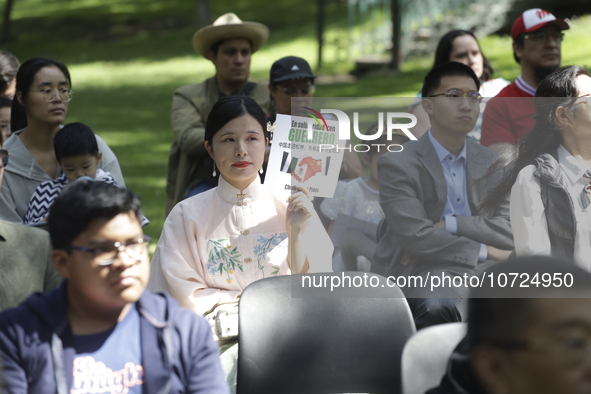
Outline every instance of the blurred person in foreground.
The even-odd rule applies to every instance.
[[[543,256],[531,256],[523,258],[517,258],[497,265],[487,272],[497,280],[504,274],[511,280],[514,275],[518,275],[517,285],[501,287],[495,283],[492,287],[488,276],[482,288],[474,288],[468,301],[469,317],[467,335],[456,348],[449,360],[447,370],[439,386],[428,391],[428,394],[576,394],[591,393],[591,275],[570,262]],[[520,287],[522,282],[530,287]]]
[[[219,362],[219,352],[205,320],[180,306],[167,294],[155,294],[145,290],[149,277],[148,238],[143,234],[139,219],[139,200],[133,192],[102,182],[89,181],[75,183],[64,189],[53,205],[48,220],[53,251],[52,258],[55,268],[65,279],[60,287],[47,294],[35,294],[18,307],[0,313],[0,358],[4,376],[2,393],[87,393],[110,392],[147,393],[174,392],[197,393],[228,393]]]

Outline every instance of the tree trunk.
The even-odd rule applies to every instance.
[[[198,0],[197,9],[197,19],[198,29],[208,25],[212,24],[211,5],[211,0]]]
[[[398,71],[400,67],[401,59],[401,22],[402,20],[401,15],[400,4],[400,0],[391,0],[392,29],[392,42],[391,51],[392,49],[391,60],[389,66],[390,70],[394,71]]]
[[[322,68],[323,59],[324,35],[324,29],[326,21],[325,20],[325,0],[318,0],[317,29],[318,52],[317,57],[317,68],[320,69]]]
[[[12,37],[11,32],[11,21],[10,17],[14,2],[14,0],[6,0],[3,17],[3,21],[0,39],[1,42],[6,42],[11,41]]]

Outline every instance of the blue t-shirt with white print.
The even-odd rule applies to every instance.
[[[74,336],[76,354],[73,365],[73,380],[70,394],[104,393],[142,394],[143,372],[140,338],[140,319],[139,314],[134,303],[124,319],[111,329],[98,334]]]

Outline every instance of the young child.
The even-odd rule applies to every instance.
[[[60,287],[48,293],[31,295],[21,306],[0,312],[0,356],[3,372],[2,393],[192,393],[229,394],[221,367],[218,349],[212,338],[211,330],[205,319],[182,307],[170,296],[163,293],[155,294],[145,290],[150,275],[149,238],[143,234],[139,219],[141,215],[138,197],[131,191],[101,182],[77,182],[63,190],[51,209],[48,220],[49,232],[53,249],[51,262],[64,279]]]
[[[379,223],[384,215],[379,203],[379,193],[377,165],[377,161],[383,154],[388,152],[387,146],[408,142],[408,138],[401,130],[393,129],[392,140],[388,141],[384,126],[384,134],[373,142],[368,152],[361,153],[361,162],[368,177],[360,177],[349,180],[342,180],[338,182],[334,197],[329,199],[324,199],[320,205],[320,211],[327,218],[331,220],[329,231],[335,245],[335,251],[333,255],[333,271],[357,270],[370,271],[367,263],[362,267],[358,266],[359,256],[366,256],[361,261],[365,262],[372,257],[376,247],[375,234]],[[367,131],[368,135],[376,134],[378,130],[377,124],[370,127]],[[396,151],[401,148],[393,145],[390,150]],[[344,217],[338,219],[339,215]]]
[[[64,126],[54,137],[54,147],[56,158],[62,170],[62,174],[52,180],[41,183],[31,197],[25,219],[25,224],[34,224],[45,220],[51,206],[64,187],[82,177],[88,177],[95,180],[103,181],[110,184],[116,184],[115,180],[110,173],[105,172],[97,167],[103,155],[99,151],[95,135],[89,127],[81,123],[71,123]]]

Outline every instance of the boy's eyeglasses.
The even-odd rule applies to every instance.
[[[0,154],[3,167],[6,167],[9,161],[9,153],[8,151],[4,149],[0,149]]]
[[[94,262],[99,266],[109,266],[117,259],[118,255],[121,251],[125,251],[128,256],[133,259],[141,259],[147,251],[147,247],[152,239],[146,235],[143,236],[134,241],[126,242],[116,242],[112,244],[106,243],[101,246],[95,248],[91,248],[80,246],[70,246],[69,250],[77,250],[82,252],[89,253],[93,256]]]

